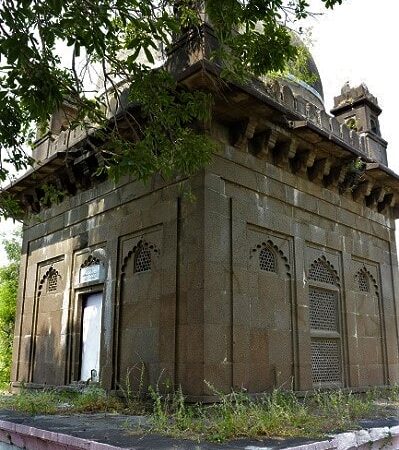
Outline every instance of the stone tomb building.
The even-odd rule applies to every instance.
[[[132,388],[166,382],[178,386],[192,399],[204,399],[213,393],[204,381],[222,391],[244,388],[253,394],[277,387],[305,391],[321,387],[361,388],[399,383],[398,346],[398,271],[393,219],[398,216],[399,177],[387,167],[386,143],[380,135],[378,120],[381,108],[364,85],[357,88],[344,87],[330,116],[324,109],[320,79],[312,86],[293,80],[266,82],[254,81],[244,86],[229,84],[214,88],[219,69],[198,52],[174,66],[180,82],[192,89],[210,88],[215,98],[212,122],[203,129],[219,144],[212,163],[190,181],[197,201],[191,202],[181,195],[185,180],[162,181],[156,177],[146,185],[129,178],[119,182],[91,177],[102,154],[87,143],[92,137],[81,129],[63,130],[63,112],[54,115],[50,132],[38,141],[33,155],[37,162],[33,169],[8,188],[35,217],[24,229],[20,292],[15,332],[12,386],[17,390],[22,384],[29,387],[69,385],[80,381],[97,380],[107,389],[119,389],[128,379]],[[41,184],[54,183],[69,193],[60,204],[43,207]],[[113,111],[123,127],[121,104]]]

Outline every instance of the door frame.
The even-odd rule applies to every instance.
[[[80,378],[81,366],[82,331],[83,319],[83,306],[85,298],[89,295],[98,293],[102,294],[101,311],[101,330],[103,329],[104,313],[103,315],[104,305],[104,284],[102,283],[83,288],[75,291],[74,300],[71,333],[71,360],[70,381],[73,383],[77,383],[81,382]],[[102,339],[103,333],[100,334],[100,374],[101,376],[102,358],[102,350],[103,346]]]

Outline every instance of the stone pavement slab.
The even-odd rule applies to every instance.
[[[247,439],[240,439],[221,444],[175,439],[148,432],[148,423],[145,417],[139,416],[129,416],[113,414],[97,414],[37,416],[31,416],[13,411],[0,410],[0,442],[7,442],[28,450],[77,450],[81,449],[90,450],[148,450],[152,449],[169,450],[275,450],[279,449],[304,450],[327,450],[331,449],[342,450],[359,448],[368,450],[380,448],[376,445],[384,445],[385,450],[391,449],[395,450],[399,449],[399,419],[395,417],[370,421],[362,421],[361,425],[366,429],[360,431],[343,433],[322,441],[303,439],[267,439],[263,440]],[[141,435],[133,432],[138,429],[142,429]],[[375,448],[371,442],[375,442]]]

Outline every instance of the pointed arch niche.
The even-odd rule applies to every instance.
[[[349,355],[350,367],[352,374],[353,383],[359,387],[375,385],[384,385],[387,381],[386,357],[383,307],[380,296],[380,288],[378,280],[378,268],[373,265],[353,260],[354,272],[353,278],[352,307],[348,314],[353,317],[348,322],[348,332],[353,344],[349,349]]]
[[[61,341],[62,340],[61,331],[62,324],[63,306],[64,282],[62,270],[63,260],[58,260],[51,263],[43,263],[38,266],[38,281],[36,287],[36,292],[33,309],[32,334],[30,352],[30,362],[29,381],[51,385],[64,384],[65,359]]]
[[[290,268],[289,261],[287,257],[277,244],[276,244],[270,239],[265,240],[265,241],[258,243],[251,249],[250,258],[252,261],[252,266],[255,262],[259,271],[273,273],[290,276]]]
[[[167,332],[163,322],[166,316],[162,311],[162,280],[160,243],[161,243],[161,230],[135,238],[131,238],[122,243],[122,251],[121,268],[119,276],[119,291],[117,309],[117,341],[116,364],[117,370],[115,384],[121,386],[126,386],[127,381],[131,390],[145,389],[150,384],[155,386],[159,373],[160,361],[164,360],[160,343],[162,333]]]
[[[248,285],[243,296],[238,299],[243,321],[247,330],[245,336],[248,337],[247,348],[243,350],[245,366],[248,372],[246,376],[247,386],[252,392],[259,392],[279,386],[291,387],[294,376],[293,314],[290,257],[292,244],[289,238],[262,233],[259,228],[248,229],[248,237],[250,246],[247,255],[248,266],[247,277]]]
[[[313,261],[308,268],[307,276],[308,286],[309,314],[310,333],[311,343],[311,368],[313,387],[338,387],[342,385],[343,381],[342,333],[340,299],[341,295],[340,282],[337,271],[327,258],[323,255]]]

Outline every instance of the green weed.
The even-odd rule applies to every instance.
[[[63,391],[50,389],[34,391],[22,390],[19,394],[11,395],[0,395],[0,408],[14,410],[24,412],[31,415],[42,414],[73,413],[79,413],[84,412],[88,413],[97,412],[106,412],[121,411],[125,408],[123,402],[116,397],[110,395],[104,390],[98,387],[93,386],[89,386],[80,391]]]
[[[40,391],[22,391],[20,394],[11,396],[9,395],[4,395],[0,396],[0,407],[7,409],[15,410],[28,413],[32,415],[39,414],[53,414],[57,412],[57,407],[65,402],[65,398],[54,391],[46,390]]]
[[[88,386],[79,394],[74,397],[71,403],[70,411],[75,412],[114,412],[121,411],[125,408],[123,402],[115,396],[109,394],[102,388],[94,386]]]
[[[293,391],[274,390],[270,393],[254,398],[243,391],[225,394],[208,385],[218,401],[209,405],[187,403],[181,388],[173,392],[170,383],[163,384],[162,389],[158,386],[149,388],[150,401],[145,399],[142,386],[139,393],[133,392],[128,381],[124,389],[124,399],[110,395],[99,386],[86,386],[79,391],[68,392],[55,390],[29,391],[25,390],[17,395],[0,395],[0,407],[35,414],[110,412],[120,412],[126,414],[148,414],[150,427],[145,432],[151,431],[175,437],[221,442],[242,437],[252,438],[269,437],[320,437],[328,432],[356,427],[356,423],[360,418],[375,417],[377,413],[382,417],[384,410],[379,405],[396,405],[399,400],[399,388],[395,386],[388,389],[371,389],[365,393],[359,394],[339,390],[329,391],[318,391],[300,399]]]
[[[378,395],[374,392],[368,393],[362,395],[344,391],[317,392],[303,399],[298,398],[293,391],[274,390],[271,394],[265,394],[255,399],[245,392],[221,393],[209,386],[220,401],[210,405],[187,405],[181,390],[167,394],[160,393],[159,389],[151,389],[153,408],[151,416],[152,430],[175,437],[202,439],[220,442],[241,437],[321,437],[328,431],[356,427],[356,420],[372,416],[375,412],[375,399]]]
[[[315,413],[318,413],[322,417],[329,420],[333,428],[340,429],[353,426],[355,421],[362,418],[369,417],[374,412],[374,393],[364,395],[351,392],[344,392],[341,390],[334,390],[336,391],[316,392],[309,404],[311,408],[314,401],[315,407]]]
[[[144,389],[145,367],[144,363],[142,363],[138,369],[138,384],[137,389],[132,389],[132,378],[137,371],[137,367],[135,366],[127,369],[124,384],[119,386],[120,391],[127,411],[130,414],[138,415],[142,415],[149,411],[148,405],[145,400]]]
[[[293,393],[276,390],[255,400],[244,392],[234,393],[227,395],[219,394],[221,402],[212,406],[206,410],[207,421],[209,425],[209,437],[213,440],[220,442],[229,439],[242,437],[277,436],[288,437],[308,435],[318,429],[318,419],[310,414],[305,405],[299,401]]]

